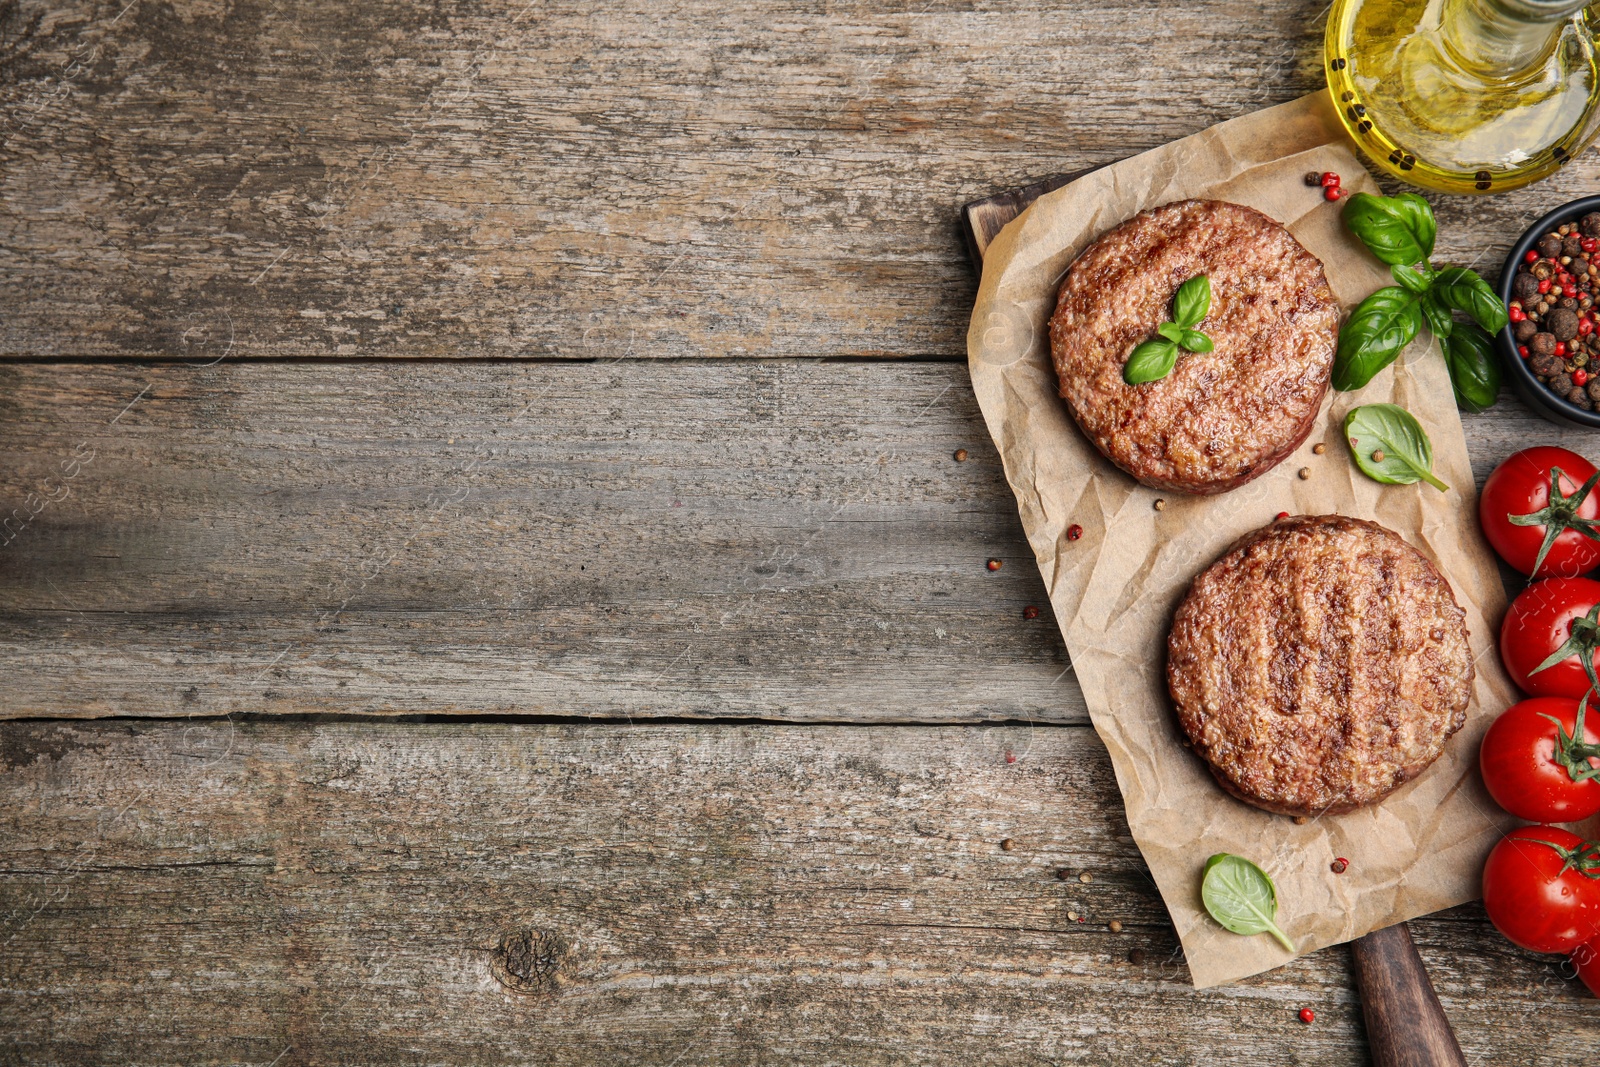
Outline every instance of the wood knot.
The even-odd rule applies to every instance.
[[[558,992],[564,979],[570,978],[572,959],[572,947],[566,939],[548,931],[528,928],[507,932],[501,937],[492,954],[491,973],[500,984],[514,992],[533,995],[548,995]]]

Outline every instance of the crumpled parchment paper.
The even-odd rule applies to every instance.
[[[1328,394],[1316,427],[1298,452],[1258,480],[1218,497],[1192,497],[1147,489],[1106,461],[1078,429],[1058,395],[1046,329],[1060,281],[1082,247],[1141,209],[1195,196],[1249,205],[1282,222],[1324,264],[1332,289],[1346,310],[1390,280],[1387,269],[1342,228],[1340,209],[1302,182],[1306,171],[1337,171],[1350,191],[1379,191],[1348,145],[1325,92],[1239,118],[1096,171],[1042,198],[1004,229],[989,248],[967,342],[972,383],[1018,504],[1095,727],[1111,754],[1130,826],[1178,930],[1196,987],[1217,985],[1281,965],[1293,957],[1269,937],[1229,934],[1208,917],[1198,897],[1202,866],[1214,852],[1233,852],[1258,862],[1278,885],[1280,924],[1302,954],[1478,897],[1482,860],[1512,819],[1493,805],[1475,770],[1482,732],[1517,696],[1499,663],[1495,639],[1506,601],[1493,558],[1477,530],[1475,486],[1447,372],[1432,340],[1420,339],[1360,392]],[[1302,824],[1252,808],[1223,793],[1199,758],[1184,747],[1165,684],[1165,647],[1171,616],[1192,580],[1242,534],[1270,522],[1280,510],[1296,514],[1338,513],[1381,522],[1429,556],[1446,576],[1466,614],[1478,671],[1467,723],[1432,767],[1376,807]],[[1372,402],[1396,402],[1417,417],[1433,441],[1436,474],[1452,488],[1380,485],[1358,472],[1342,439],[1342,420],[1351,407]],[[1342,875],[1329,869],[1336,856],[1351,861]],[[1072,524],[1083,527],[1080,541],[1066,540]]]

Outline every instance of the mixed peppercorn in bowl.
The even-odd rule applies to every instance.
[[[1523,399],[1551,421],[1600,429],[1600,291],[1600,197],[1589,197],[1564,205],[1544,217],[1524,234],[1507,259],[1498,291],[1510,319],[1498,339],[1512,381]]]

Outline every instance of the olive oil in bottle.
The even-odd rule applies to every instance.
[[[1580,2],[1569,0],[1336,0],[1329,14],[1325,50],[1329,89],[1342,120],[1356,142],[1377,164],[1409,183],[1441,191],[1461,193],[1504,191],[1547,176],[1586,148],[1600,130],[1600,77],[1596,65],[1595,30],[1600,24]]]

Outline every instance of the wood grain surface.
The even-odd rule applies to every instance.
[[[1015,1063],[1169,1064],[1210,1062],[1225,1041],[1229,1064],[1364,1064],[1363,1036],[1345,948],[1329,949],[1230,988],[1192,991],[1170,924],[1125,829],[1109,763],[1093,733],[1082,727],[545,726],[465,724],[10,723],[0,747],[0,1035],[15,1062],[748,1064]],[[1473,905],[1411,924],[1470,1063],[1502,1062],[1509,1047],[1529,1066],[1570,1062],[1570,1036],[1593,1026],[1593,1001],[1554,959],[1526,954],[1497,937]]]
[[[0,644],[10,662],[5,715],[184,715],[236,712],[476,712],[624,717],[719,716],[862,721],[1084,720],[1083,703],[962,366],[744,361],[731,363],[224,365],[209,368],[61,365],[0,367],[0,499],[23,503],[0,559]]]
[[[727,360],[694,364],[223,364],[216,366],[10,365],[0,369],[0,498],[13,506],[0,559],[0,645],[9,663],[4,716],[185,716],[244,712],[509,713],[627,718],[687,716],[823,721],[1086,721],[1085,708],[962,365]],[[1507,396],[1491,414],[1464,419],[1479,479],[1508,451],[1537,441],[1587,445],[1580,433],[1558,431]]]
[[[1131,1063],[1358,1064],[1366,1055],[1346,950],[1328,950],[1228,989],[1192,992],[1167,916],[1126,833],[1109,764],[1095,739],[965,374],[964,336],[975,286],[956,212],[966,201],[1123,157],[1320,87],[1321,4],[806,0],[441,0],[0,0],[0,718],[0,733],[0,1064],[600,1063]],[[1557,961],[1511,949],[1472,906],[1410,924],[1469,1062],[1561,1063],[1596,1011]],[[1440,255],[1490,273],[1524,224],[1600,179],[1592,152],[1546,184],[1492,199],[1437,198]],[[1512,448],[1565,436],[1510,400],[1465,424],[1478,478]]]
[[[53,0],[7,0],[0,14],[0,354],[15,357],[489,356],[567,358],[856,355],[960,357],[974,285],[955,217],[958,205],[1035,180],[1108,162],[1319,88],[1322,3],[1222,0],[1182,5],[950,0],[634,0],[602,5],[562,0],[438,3],[290,0],[90,0],[66,9]],[[1520,230],[1550,206],[1594,187],[1600,167],[1591,153],[1545,185],[1488,199],[1440,199],[1440,254],[1494,266]]]

